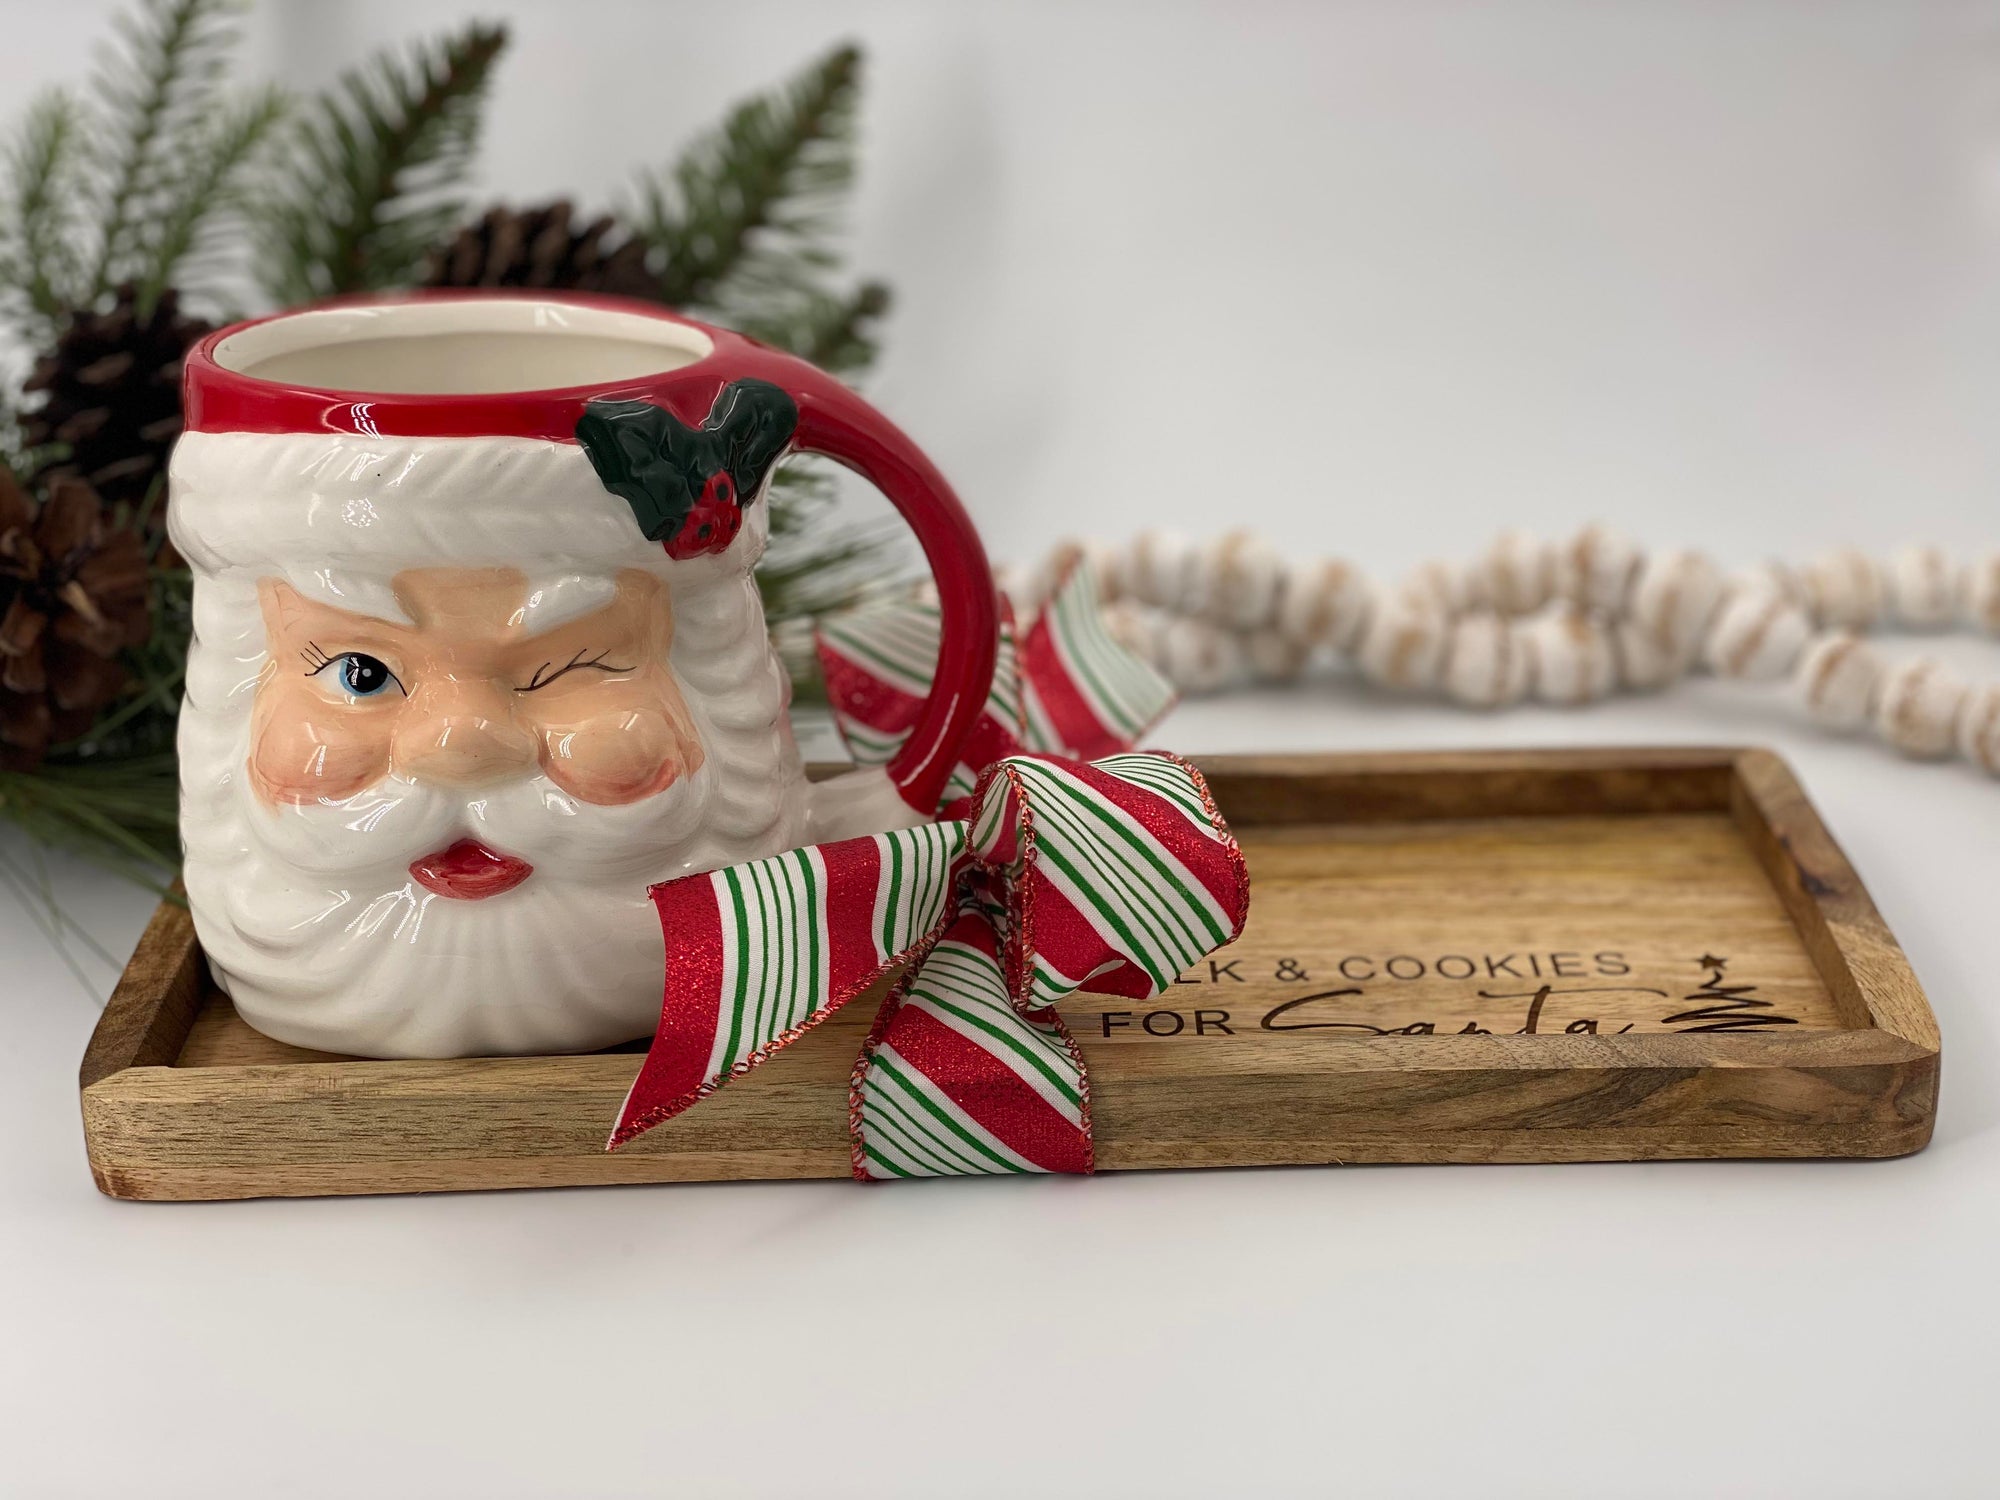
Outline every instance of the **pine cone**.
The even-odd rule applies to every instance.
[[[111,527],[105,506],[90,485],[72,476],[53,479],[38,506],[11,475],[0,469],[0,762],[18,769],[34,766],[50,745],[81,735],[126,685],[127,675],[117,653],[144,643],[150,632],[146,555],[138,536],[129,529]]]
[[[636,237],[618,235],[615,220],[607,215],[573,229],[574,207],[564,199],[546,205],[518,210],[497,205],[430,256],[422,283],[426,287],[464,288],[511,287],[590,291],[660,301],[661,285],[646,265],[646,245]]]
[[[138,506],[146,497],[181,429],[180,365],[188,348],[211,329],[209,324],[180,316],[175,291],[163,290],[149,313],[141,314],[135,288],[120,287],[110,311],[73,313],[53,348],[41,357],[26,383],[26,391],[47,393],[42,406],[21,419],[23,439],[31,449],[60,442],[70,455],[43,472],[49,477],[74,476],[84,479],[106,503]],[[156,505],[156,522],[165,509]]]

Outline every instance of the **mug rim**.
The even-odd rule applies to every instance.
[[[776,366],[785,357],[741,334],[709,325],[652,302],[606,294],[524,288],[451,288],[333,298],[229,325],[204,336],[186,355],[182,376],[185,431],[266,433],[333,432],[375,437],[518,436],[573,443],[576,419],[591,401],[641,399],[663,404],[698,422],[723,379],[762,374],[781,380]],[[705,351],[663,370],[582,384],[454,393],[376,392],[265,378],[224,364],[223,346],[248,334],[279,324],[343,311],[479,303],[513,306],[536,303],[669,324],[688,331],[705,344]]]

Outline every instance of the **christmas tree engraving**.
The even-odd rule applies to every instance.
[[[1689,1002],[1704,1002],[1697,1007],[1664,1018],[1661,1024],[1685,1033],[1712,1033],[1757,1031],[1798,1024],[1796,1018],[1774,1013],[1772,1001],[1755,996],[1756,984],[1723,984],[1728,958],[1707,953],[1695,961],[1704,971],[1703,985],[1682,999]]]

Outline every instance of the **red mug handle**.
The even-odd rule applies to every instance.
[[[834,460],[868,480],[890,500],[917,536],[936,584],[941,615],[939,657],[931,689],[907,739],[885,768],[902,799],[926,818],[936,816],[946,783],[985,705],[995,671],[999,625],[996,589],[981,541],[957,496],[937,469],[901,430],[841,383],[813,367],[801,365],[785,382],[800,411],[795,447]]]

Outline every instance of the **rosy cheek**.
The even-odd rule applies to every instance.
[[[633,709],[613,710],[544,727],[542,762],[551,781],[585,802],[602,805],[624,805],[656,794],[701,766],[703,751],[680,717],[656,705]]]
[[[387,773],[390,717],[377,712],[345,713],[312,697],[283,692],[259,700],[254,718],[248,768],[252,786],[266,803],[280,804],[344,798],[367,788]]]

